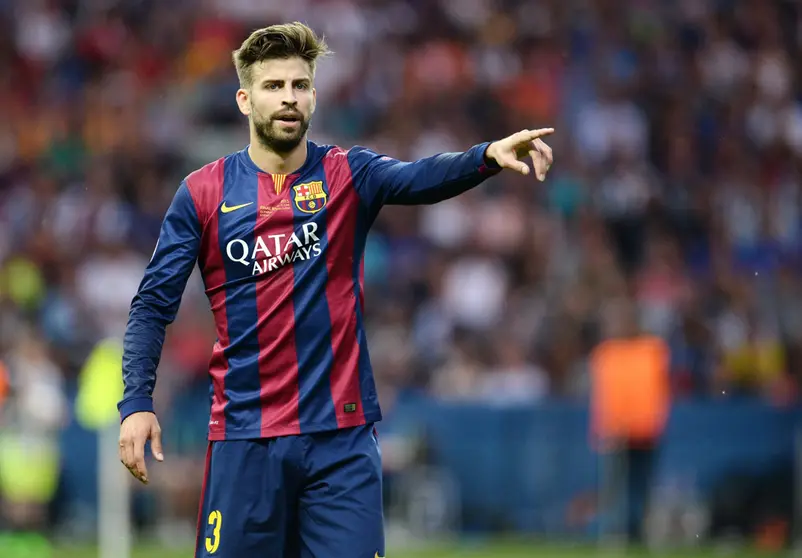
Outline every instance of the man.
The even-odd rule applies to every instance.
[[[648,516],[649,498],[653,480],[657,455],[670,412],[670,351],[665,341],[644,331],[640,324],[637,305],[629,299],[610,300],[603,315],[604,339],[593,349],[590,360],[591,392],[590,428],[593,446],[599,451],[602,468],[600,495],[601,517],[601,535],[605,538],[616,538],[621,535],[635,543],[644,543],[644,518]]]
[[[531,155],[537,177],[542,181],[552,161],[551,150],[539,138],[554,130],[523,131],[499,141],[477,145],[464,153],[442,154],[409,164],[358,147],[348,150],[314,144],[305,137],[317,101],[313,85],[316,61],[329,52],[324,42],[302,23],[271,26],[254,32],[233,55],[241,86],[235,96],[240,110],[249,120],[250,146],[191,173],[181,184],[165,217],[158,242],[132,306],[124,342],[124,397],[119,406],[121,416],[120,459],[139,480],[148,482],[143,446],[150,439],[155,459],[163,461],[160,427],[153,411],[152,395],[166,326],[174,320],[187,279],[198,261],[219,335],[210,363],[212,393],[206,473],[200,507],[196,556],[238,557],[287,556],[372,558],[384,555],[380,452],[373,424],[381,419],[367,348],[363,321],[362,258],[367,232],[384,204],[430,204],[461,194],[506,167],[527,175],[531,169],[519,160]]]

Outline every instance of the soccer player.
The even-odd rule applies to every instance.
[[[536,177],[543,181],[552,162],[551,149],[539,138],[553,129],[524,130],[496,142],[479,144],[462,153],[448,153],[405,163],[360,147],[348,150],[309,142],[307,132],[316,104],[314,81],[316,60],[329,53],[325,43],[306,25],[295,23],[266,27],[250,35],[233,56],[241,87],[235,95],[239,109],[249,120],[250,145],[190,174],[182,181],[164,218],[158,242],[132,305],[125,337],[123,365],[124,395],[118,406],[121,416],[120,459],[137,479],[148,483],[144,446],[149,439],[155,460],[163,461],[160,425],[153,411],[153,394],[166,326],[174,320],[187,281],[197,261],[216,324],[217,338],[210,361],[211,403],[205,478],[201,494],[196,557],[251,558],[263,557],[370,558],[384,555],[380,450],[373,424],[381,419],[364,330],[362,260],[367,233],[381,208],[389,204],[429,204],[457,196],[507,167],[528,176],[531,168],[521,160],[531,156]]]

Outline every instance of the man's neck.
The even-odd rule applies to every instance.
[[[275,174],[290,174],[300,168],[305,163],[307,156],[307,142],[305,137],[297,147],[287,154],[280,154],[262,147],[257,140],[251,137],[251,143],[248,149],[248,154],[256,166],[266,173]]]

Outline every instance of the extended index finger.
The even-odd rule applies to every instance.
[[[523,134],[522,141],[532,141],[538,138],[552,134],[555,130],[552,128],[540,128],[542,129],[530,130],[526,130],[520,133]]]

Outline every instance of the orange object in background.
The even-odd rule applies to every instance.
[[[764,552],[771,553],[782,551],[787,545],[790,533],[790,527],[787,520],[780,518],[771,518],[758,526],[756,530],[756,537],[755,544],[757,548]]]
[[[8,372],[6,367],[2,361],[0,361],[0,406],[2,406],[8,396],[10,392],[10,380]]]
[[[592,390],[591,394],[592,432],[595,442],[600,442],[604,446],[608,443],[625,442],[629,443],[652,442],[662,435],[667,421],[670,405],[669,366],[669,350],[664,341],[654,336],[637,336],[639,337],[613,339],[601,343],[591,354]]]

